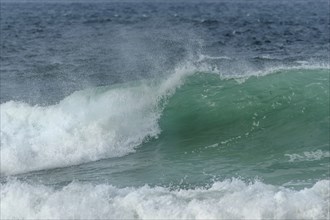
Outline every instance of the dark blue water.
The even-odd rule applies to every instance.
[[[12,100],[22,100],[35,104],[58,101],[72,92],[86,87],[112,84],[138,78],[142,78],[169,73],[179,63],[189,58],[202,54],[215,57],[229,57],[237,60],[241,65],[259,68],[267,62],[289,63],[293,61],[329,61],[329,1],[239,1],[193,2],[186,1],[178,3],[170,2],[136,2],[124,3],[118,2],[92,3],[52,3],[15,3],[1,2],[1,102]],[[238,72],[237,65],[227,61],[224,72]],[[213,60],[216,64],[221,65],[221,60]]]

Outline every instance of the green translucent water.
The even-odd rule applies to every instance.
[[[259,77],[251,77],[241,84],[234,80],[221,80],[218,75],[204,74],[197,74],[188,79],[184,86],[171,98],[160,121],[162,133],[157,141],[148,144],[156,144],[164,161],[171,161],[167,166],[173,165],[172,169],[190,173],[207,173],[230,177],[234,174],[244,177],[258,176],[271,183],[282,183],[292,180],[302,180],[318,178],[323,178],[327,174],[329,145],[329,70],[291,70]],[[309,155],[308,153],[317,151],[320,155],[321,159]],[[291,159],[290,154],[301,154],[303,158]],[[304,152],[308,152],[306,156]]]

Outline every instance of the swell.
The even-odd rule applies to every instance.
[[[197,69],[193,66],[185,65],[165,80],[130,83],[110,87],[94,88],[76,92],[55,105],[49,106],[33,106],[20,102],[11,101],[1,105],[1,173],[6,175],[50,168],[68,166],[106,158],[123,156],[135,151],[136,147],[149,140],[159,137],[160,141],[177,144],[183,140],[190,140],[203,146],[222,145],[252,137],[261,140],[265,133],[261,132],[266,129],[269,135],[275,135],[284,141],[280,143],[293,144],[287,137],[285,128],[290,129],[300,128],[298,132],[289,134],[301,139],[308,131],[316,136],[310,140],[306,138],[306,147],[324,144],[327,140],[323,129],[329,126],[329,89],[328,70],[322,69],[274,71],[265,76],[245,78],[224,79],[204,68]],[[310,126],[305,126],[306,119]],[[245,140],[242,144],[250,143]]]

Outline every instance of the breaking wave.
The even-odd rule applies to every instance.
[[[250,124],[243,133],[238,132],[236,136],[220,139],[217,144],[224,144],[248,135],[255,130],[272,125],[273,121],[267,121],[266,117],[272,110],[289,109],[291,103],[296,112],[289,113],[297,120],[301,120],[308,114],[312,120],[315,114],[320,114],[315,123],[323,123],[326,127],[329,119],[327,114],[329,91],[328,70],[304,68],[305,69],[292,68],[277,70],[273,69],[266,74],[257,73],[257,76],[243,79],[248,82],[242,84],[241,77],[219,77],[219,74],[210,74],[216,71],[205,68],[196,69],[193,65],[189,65],[176,69],[175,73],[166,79],[134,82],[107,87],[99,87],[75,92],[58,103],[50,106],[32,106],[26,103],[14,101],[1,104],[1,173],[7,175],[57,167],[69,166],[105,158],[124,156],[135,151],[136,147],[152,138],[157,138],[162,130],[172,130],[176,132],[180,127],[182,121],[178,121],[183,114],[189,118],[189,114],[196,109],[202,117],[200,121],[196,117],[193,122],[211,122],[200,127],[201,133],[217,126],[218,130],[227,127],[226,120],[221,121],[224,117],[235,121],[246,116],[248,110],[252,114],[256,114],[256,108],[262,109],[264,115],[254,115]],[[294,120],[284,117],[289,112],[284,110],[282,115],[277,115],[274,121],[281,117],[285,120]],[[223,103],[228,103],[227,107],[219,107]],[[305,121],[295,123],[301,127]],[[304,99],[311,103],[305,105]],[[215,143],[206,143],[206,147]],[[297,111],[304,115],[298,116]],[[238,106],[231,106],[234,102]],[[190,125],[188,119],[186,127]],[[282,129],[276,128],[276,132]],[[176,92],[179,87],[183,88]],[[197,135],[191,132],[192,136]],[[246,129],[238,126],[242,130]]]

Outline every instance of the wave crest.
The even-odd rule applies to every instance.
[[[134,152],[134,148],[150,137],[155,137],[161,132],[157,122],[161,114],[160,101],[173,94],[176,88],[181,85],[184,76],[193,72],[188,65],[183,67],[176,69],[175,73],[159,84],[155,82],[130,83],[113,87],[96,88],[75,92],[57,104],[43,107],[35,106],[20,102],[10,101],[1,105],[1,173],[8,174],[13,174],[43,169],[73,165],[105,158],[122,156]]]

